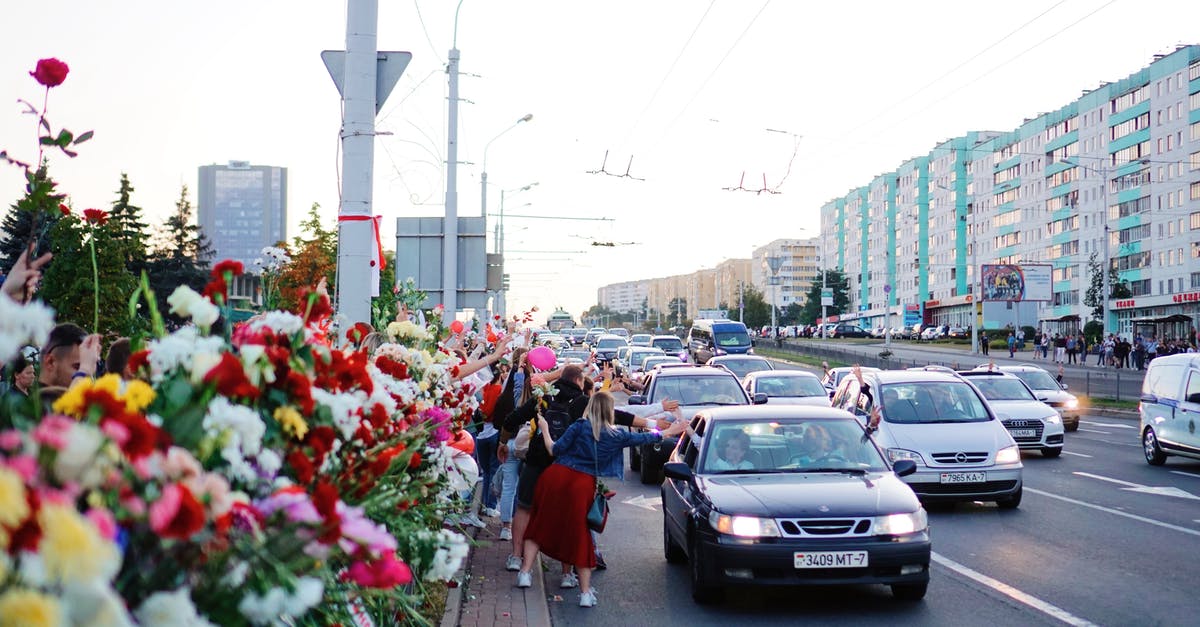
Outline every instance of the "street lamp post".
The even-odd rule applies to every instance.
[[[508,132],[523,122],[528,122],[532,120],[533,114],[527,114],[521,118],[491,139],[485,145],[483,156],[481,178],[481,216],[486,216],[487,210],[487,154],[491,144]]]
[[[496,242],[496,253],[501,255],[502,271],[501,277],[502,283],[501,289],[498,293],[498,305],[497,309],[502,317],[506,317],[506,304],[507,290],[503,285],[504,276],[503,269],[504,239],[504,221],[505,199],[506,192],[511,190],[501,190],[501,199]],[[539,184],[534,182],[515,190],[514,194],[526,191]]]
[[[771,319],[771,330],[772,336],[777,339],[776,315],[778,284],[779,284],[778,273],[784,260],[782,256],[775,255],[765,256],[765,262],[771,273],[770,282],[772,288]]]

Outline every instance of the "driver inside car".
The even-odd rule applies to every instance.
[[[831,436],[825,426],[817,424],[812,424],[806,430],[803,445],[804,449],[796,458],[801,466],[810,466],[817,465],[821,460],[838,459],[844,459],[844,455]]]
[[[717,458],[711,462],[711,469],[715,471],[744,470],[754,469],[754,465],[745,457],[750,447],[750,438],[744,431],[738,430],[724,432],[718,442],[717,451]]]

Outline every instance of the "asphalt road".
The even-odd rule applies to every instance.
[[[670,566],[663,558],[660,489],[639,484],[637,473],[628,474],[624,482],[609,481],[618,492],[601,545],[610,569],[595,576],[600,602],[596,608],[579,608],[577,590],[559,590],[558,566],[552,562],[546,580],[552,619],[558,625],[857,625],[877,622],[930,625],[1196,625],[1200,609],[1197,557],[1200,553],[1200,463],[1171,458],[1165,467],[1149,467],[1142,458],[1135,421],[1085,416],[1079,432],[1069,433],[1063,457],[1048,460],[1035,453],[1024,454],[1024,501],[1018,510],[1001,512],[992,503],[970,503],[929,512],[935,558],[928,596],[919,603],[895,602],[886,586],[856,586],[840,588],[736,589],[723,605],[700,607],[691,600],[686,565]]]

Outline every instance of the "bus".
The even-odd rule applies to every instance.
[[[555,332],[559,331],[563,329],[576,327],[572,315],[560,308],[548,316],[547,327],[550,331]]]

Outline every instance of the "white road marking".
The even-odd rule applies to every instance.
[[[931,559],[938,564],[976,581],[1004,595],[1050,616],[1067,624],[1081,627],[1094,626],[1092,622],[1072,614],[1063,609],[956,562],[935,552],[931,554]]]
[[[661,497],[647,498],[641,494],[634,497],[622,500],[622,503],[645,509],[651,511],[656,511],[655,506],[661,507],[662,505]]]
[[[1089,473],[1076,471],[1073,474],[1109,482],[1132,488],[1141,488],[1146,486],[1117,479]]]
[[[1081,421],[1081,423],[1100,427],[1106,427],[1128,429],[1137,429],[1136,425],[1113,423],[1105,423],[1090,421]]]
[[[1121,485],[1128,486],[1121,489],[1135,492],[1168,496],[1190,499],[1200,500],[1200,498],[1176,487],[1168,486],[1148,486],[1084,472],[1077,472],[1072,473],[1077,475],[1114,483]]]
[[[1084,432],[1088,432],[1101,434],[1105,434],[1107,435],[1112,433],[1110,432],[1097,430],[1080,427],[1078,431]]]
[[[1063,450],[1063,454],[1086,458],[1092,458],[1093,456],[1085,454],[1068,451]]]
[[[1023,487],[1025,491],[1070,503],[1138,521],[1191,535],[1200,537],[1200,531],[1164,522],[1106,507],[1027,487]]]
[[[1200,478],[1200,474],[1191,473],[1182,471],[1173,470],[1169,472],[1176,474],[1196,478]]]

